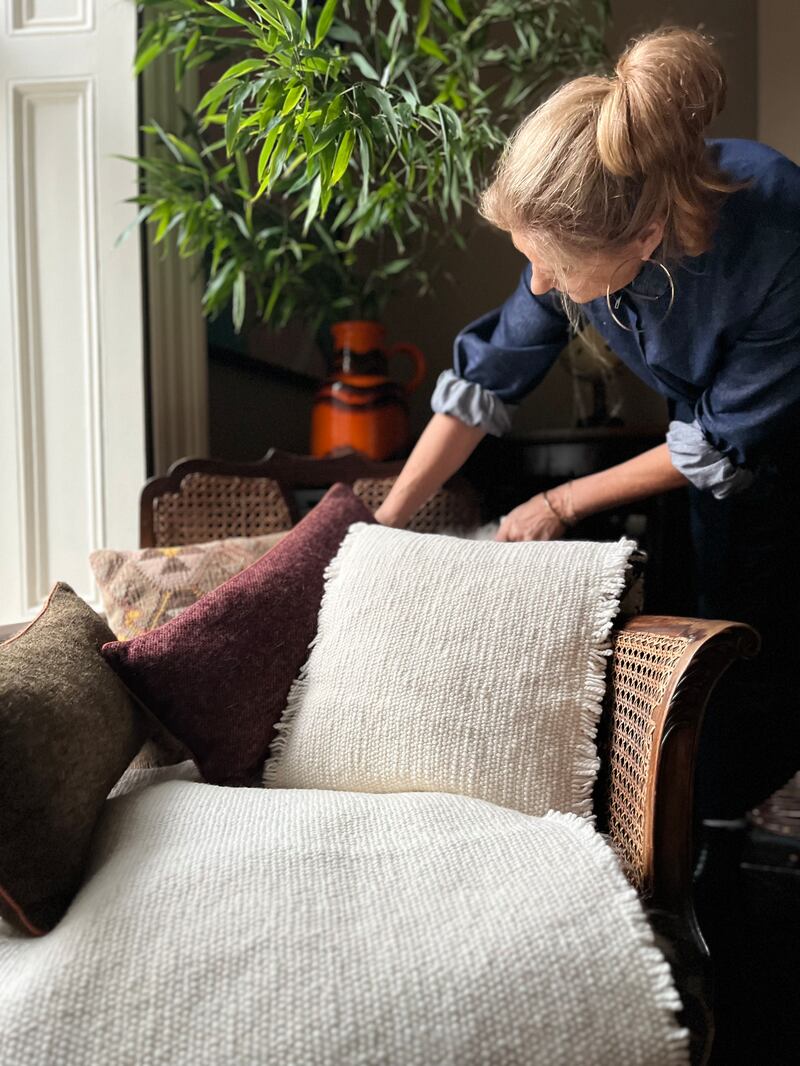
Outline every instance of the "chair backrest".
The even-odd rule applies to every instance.
[[[355,451],[333,458],[318,459],[271,449],[261,460],[248,464],[209,459],[183,459],[171,466],[166,476],[148,479],[140,496],[140,547],[165,547],[240,536],[253,536],[289,529],[336,482],[348,483],[373,512],[381,505],[403,465],[403,461],[377,462]],[[408,525],[410,529],[429,532],[475,526],[481,522],[479,494],[463,477],[454,477],[430,498]]]

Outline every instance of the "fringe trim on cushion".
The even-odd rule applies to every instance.
[[[293,722],[303,702],[308,683],[308,669],[312,651],[320,640],[323,629],[323,619],[329,607],[329,598],[328,593],[330,582],[339,574],[343,560],[351,549],[357,534],[369,527],[370,523],[361,521],[350,524],[337,553],[326,567],[323,575],[324,587],[318,618],[317,632],[308,646],[309,652],[288,694],[286,706],[280,720],[276,725],[275,732],[263,770],[262,781],[264,788],[275,787],[282,754],[288,743]]]
[[[644,966],[652,988],[654,1001],[671,1019],[674,1024],[668,1035],[667,1066],[688,1066],[690,1030],[681,1027],[675,1016],[683,1007],[669,964],[659,948],[637,892],[626,879],[614,850],[592,826],[588,820],[576,814],[556,811],[551,809],[543,817],[568,823],[578,836],[582,836],[586,844],[587,852],[611,879],[617,879],[619,895],[613,898],[613,902],[628,925],[634,938],[641,949]]]
[[[573,792],[572,803],[574,812],[594,826],[595,816],[592,806],[593,792],[600,767],[596,744],[597,733],[606,689],[608,658],[612,653],[611,631],[620,606],[620,600],[625,584],[625,577],[630,555],[638,546],[634,540],[622,537],[616,544],[617,551],[610,558],[604,573],[599,578],[599,600],[594,628],[590,636],[591,644],[578,726],[578,742],[585,741],[576,752],[573,773]]]

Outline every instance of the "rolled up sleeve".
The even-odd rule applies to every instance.
[[[723,498],[749,487],[754,477],[753,472],[745,467],[735,465],[730,459],[715,448],[706,438],[699,422],[687,423],[673,420],[669,425],[666,438],[673,465],[697,488],[711,491],[716,498]]]
[[[530,292],[530,263],[523,269],[517,289],[501,306],[470,323],[457,334],[454,342],[453,367],[440,373],[431,400],[431,407],[436,412],[450,414],[473,426],[481,426],[489,433],[499,436],[510,431],[513,415],[521,400],[540,383],[569,339],[567,316],[550,293],[539,298]]]
[[[666,437],[673,465],[698,488],[709,490],[719,499],[748,488],[763,457],[783,442],[800,438],[800,250],[785,261],[760,308],[742,334],[733,340],[721,359],[717,374],[695,403],[693,422],[671,422]]]

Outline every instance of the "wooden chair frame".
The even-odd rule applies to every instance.
[[[692,1062],[706,1062],[713,1038],[708,951],[696,919],[692,895],[692,810],[694,762],[704,711],[717,680],[735,659],[756,655],[760,640],[753,628],[737,622],[660,616],[638,616],[615,627],[606,696],[598,737],[602,768],[594,795],[598,828],[607,834],[648,911],[655,932],[672,965],[684,1004],[683,1020],[692,1033]],[[198,458],[184,459],[172,465],[166,476],[150,479],[142,490],[140,504],[141,547],[154,546],[153,514],[155,501],[164,493],[178,493],[184,476],[194,472],[275,479],[283,487],[294,521],[299,517],[292,495],[294,489],[322,489],[338,481],[351,484],[361,478],[385,478],[400,473],[404,461],[376,462],[354,452],[323,460],[272,449],[260,461],[240,463]],[[631,763],[631,734],[637,734],[637,764]],[[464,478],[454,478],[447,485],[464,487]],[[644,678],[649,670],[658,680]]]

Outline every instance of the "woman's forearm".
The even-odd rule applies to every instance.
[[[547,494],[555,497],[557,504],[574,510],[575,517],[579,519],[615,506],[620,506],[667,491],[687,486],[688,481],[672,464],[668,447],[665,443],[611,468],[574,480],[569,487],[561,486]]]
[[[424,503],[461,467],[486,433],[482,428],[470,426],[451,415],[436,413],[425,428],[387,497],[375,513],[376,519],[382,524],[402,528]]]

